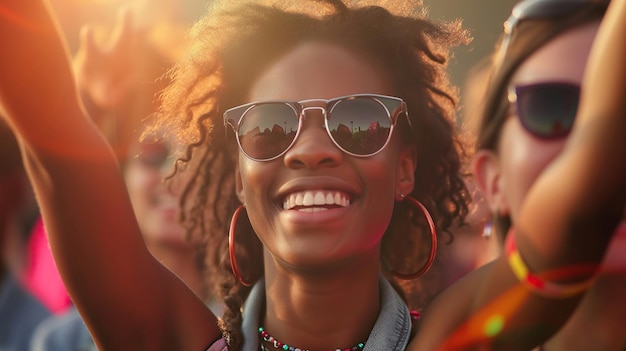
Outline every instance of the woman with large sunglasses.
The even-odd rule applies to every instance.
[[[487,345],[525,349],[541,343],[548,335],[538,335],[527,327],[553,314],[556,305],[561,318],[567,318],[594,270],[579,272],[573,277],[544,277],[540,272],[565,266],[599,262],[617,222],[616,216],[597,216],[624,206],[626,160],[605,160],[594,147],[570,148],[525,204],[510,262],[502,258],[479,272],[480,286],[468,291],[464,281],[443,293],[418,323],[400,295],[410,292],[392,284],[391,277],[412,278],[424,272],[433,261],[437,235],[466,212],[464,183],[459,174],[461,159],[451,121],[455,102],[444,76],[447,46],[464,38],[456,26],[436,26],[409,7],[407,17],[395,16],[380,7],[350,8],[337,1],[297,3],[287,12],[274,7],[242,6],[230,12],[219,6],[191,30],[192,49],[174,70],[174,83],[163,95],[162,122],[180,124],[182,137],[191,141],[185,170],[192,172],[182,207],[190,221],[189,230],[203,232],[216,250],[208,255],[209,272],[219,283],[228,311],[219,321],[198,298],[146,251],[114,158],[108,146],[85,117],[75,92],[65,53],[42,2],[3,0],[0,32],[7,33],[0,68],[0,102],[18,138],[40,202],[58,265],[75,303],[100,348],[118,350],[205,350],[282,350],[428,350]],[[626,107],[609,103],[621,100],[624,81],[617,79],[614,92],[601,95],[602,106],[611,107],[594,120],[588,117],[601,109],[589,101],[578,122],[592,129],[575,128],[578,139],[590,139],[596,147],[624,149],[624,140],[614,134],[626,130],[621,115]],[[613,52],[594,67],[611,67],[623,77],[625,52]],[[529,283],[552,294],[575,293],[574,298],[554,300],[525,293]],[[619,1],[614,14],[626,19],[626,1]],[[619,38],[626,29],[617,20],[610,23]],[[614,173],[594,173],[594,166],[605,167],[616,166]],[[565,206],[553,206],[563,193],[569,198]],[[600,187],[579,181],[589,178],[599,181]],[[577,172],[561,180],[575,164]],[[589,227],[605,226],[591,235]],[[594,197],[582,207],[580,198]],[[472,315],[476,324],[463,324]],[[575,245],[564,246],[575,237]]]
[[[609,1],[525,0],[516,5],[511,16],[505,24],[505,32],[500,46],[493,54],[495,65],[490,69],[487,95],[484,111],[479,122],[478,149],[475,160],[475,174],[493,213],[498,233],[506,242],[512,240],[507,234],[512,227],[517,227],[522,206],[532,186],[565,149],[578,112],[581,90],[594,97],[604,94],[611,86],[611,80],[607,81],[607,86],[581,85],[590,50]],[[626,345],[626,304],[623,299],[626,293],[626,261],[622,258],[626,250],[626,225],[621,225],[615,234],[599,275],[576,311],[561,331],[543,346],[545,350],[623,350]],[[622,148],[607,150],[610,158],[624,158],[626,149]],[[597,173],[611,172],[615,169],[610,164],[605,168],[596,168]],[[560,202],[554,205],[559,207],[564,204]],[[609,79],[625,79],[616,76]]]

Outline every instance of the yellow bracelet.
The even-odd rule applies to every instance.
[[[505,249],[507,259],[511,268],[517,279],[533,291],[543,296],[553,298],[565,298],[574,296],[584,292],[594,283],[594,277],[578,283],[568,284],[559,284],[547,281],[531,273],[528,268],[517,249],[515,239],[515,233],[512,228],[506,238]],[[569,267],[564,270],[559,270],[560,276],[567,275],[579,274],[583,273],[588,274],[595,272],[598,266],[597,264],[587,264]]]

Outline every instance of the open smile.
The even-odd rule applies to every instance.
[[[344,192],[335,190],[307,190],[288,194],[283,201],[283,210],[294,210],[306,212],[313,212],[324,211],[335,208],[344,208],[349,206],[351,202],[350,195]]]

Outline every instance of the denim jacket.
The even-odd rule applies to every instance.
[[[393,288],[386,278],[381,276],[379,282],[381,297],[381,309],[377,320],[365,344],[363,351],[404,351],[408,343],[411,332],[411,319],[408,308],[405,303]],[[265,302],[265,283],[262,278],[255,285],[249,295],[244,305],[242,327],[244,342],[241,351],[259,351],[259,341],[258,324],[261,319],[261,315]]]

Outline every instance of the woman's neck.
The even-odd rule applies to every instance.
[[[296,272],[282,268],[267,254],[265,264],[266,310],[260,322],[262,327],[276,339],[291,346],[308,349],[312,351],[351,347],[367,340],[380,311],[379,264],[377,255],[344,265],[331,272],[327,271],[322,274]]]

